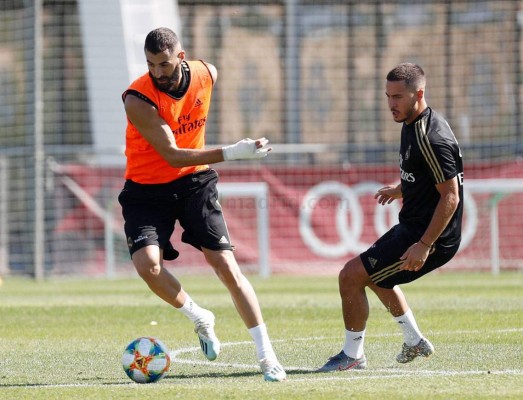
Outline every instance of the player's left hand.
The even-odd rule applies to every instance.
[[[402,270],[413,271],[418,271],[424,266],[425,262],[428,257],[430,252],[430,248],[419,242],[416,242],[407,249],[400,259],[404,261],[403,262],[398,269]]]

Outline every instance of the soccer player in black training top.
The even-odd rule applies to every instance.
[[[413,281],[448,262],[457,252],[460,244],[463,207],[463,168],[461,151],[452,130],[444,118],[428,106],[424,96],[426,83],[424,71],[419,65],[404,63],[397,66],[387,74],[386,95],[394,121],[402,123],[400,155],[400,183],[395,186],[387,186],[378,190],[375,196],[379,204],[386,205],[397,199],[402,199],[403,203],[399,216],[399,222],[373,244],[369,249],[346,263],[339,275],[339,286],[345,330],[345,342],[341,352],[330,359],[318,372],[366,368],[367,362],[364,352],[365,332],[369,309],[365,288],[373,290],[403,330],[404,341],[402,349],[395,359],[400,363],[407,363],[419,356],[428,357],[434,353],[434,347],[422,334],[401,290],[398,285]]]

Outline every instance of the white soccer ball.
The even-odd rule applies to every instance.
[[[160,340],[152,337],[141,337],[132,341],[124,350],[121,361],[124,370],[128,377],[138,383],[150,383],[159,381],[169,369],[171,361],[168,349]]]

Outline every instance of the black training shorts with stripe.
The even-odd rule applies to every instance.
[[[399,270],[400,265],[404,262],[400,258],[410,246],[417,242],[421,234],[414,229],[403,224],[398,224],[393,227],[381,237],[367,250],[359,256],[370,278],[377,286],[390,289],[397,285],[407,283],[413,281],[430,272],[442,266],[452,259],[459,247],[459,243],[448,247],[436,243],[432,249],[425,263],[419,271],[411,271]]]
[[[172,182],[161,184],[140,184],[127,179],[118,199],[121,205],[125,223],[124,228],[129,249],[131,255],[138,250],[148,245],[157,245],[164,250],[164,259],[174,259],[178,254],[169,243],[177,221],[183,229],[182,241],[191,245],[200,250],[204,248],[212,250],[232,250],[229,234],[218,199],[217,185],[218,175],[215,170],[210,169],[185,176]],[[174,251],[176,256],[165,255]]]

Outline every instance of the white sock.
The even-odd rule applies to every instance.
[[[363,356],[364,352],[364,346],[365,330],[357,332],[353,331],[345,330],[345,343],[343,347],[343,352],[348,356],[352,358],[357,359]]]
[[[274,358],[276,357],[270,341],[265,323],[263,323],[255,327],[248,329],[251,336],[254,341],[256,348],[258,360],[261,360],[267,358]]]
[[[400,325],[403,330],[404,337],[404,341],[407,346],[413,346],[419,343],[419,342],[423,337],[418,327],[415,319],[411,310],[410,309],[403,315],[398,317],[394,317],[394,320]]]
[[[186,298],[184,305],[180,308],[177,309],[179,310],[193,322],[205,315],[208,310],[203,309],[194,302],[188,294]]]

